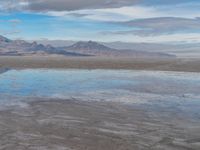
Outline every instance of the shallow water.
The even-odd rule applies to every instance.
[[[25,70],[10,70],[1,74],[0,75],[0,95],[1,103],[5,103],[8,104],[21,99],[27,99],[27,97],[63,98],[66,99],[71,97],[83,100],[119,101],[125,103],[142,103],[155,100],[160,100],[172,103],[182,100],[185,100],[189,102],[198,102],[200,95],[199,91],[200,89],[200,74],[198,73],[165,72],[156,71],[142,71],[120,70],[73,70],[27,69]]]
[[[199,150],[200,117],[200,95],[199,91],[200,87],[200,73],[163,72],[120,70],[55,70],[27,69],[25,70],[9,70],[3,71],[0,75],[0,135],[3,135],[0,140],[0,147],[4,149],[53,149],[64,149],[67,147],[75,149],[109,149],[163,149],[174,149],[181,150],[190,149]],[[41,102],[31,103],[26,102],[39,100]],[[98,102],[95,101],[108,101],[110,102]],[[62,98],[64,101],[57,101]],[[96,102],[84,102],[86,101],[94,101]],[[112,104],[110,101],[116,102]],[[65,100],[70,99],[70,101]]]

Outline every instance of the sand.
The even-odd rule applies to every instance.
[[[25,57],[19,56],[1,56],[0,59],[0,67],[3,68],[7,67],[8,68],[65,68],[86,69],[124,69],[145,70],[154,70],[173,71],[200,72],[200,59],[189,59],[173,58],[167,59],[151,58],[153,59],[147,58],[121,58],[117,57],[115,58],[107,57],[101,58],[103,57],[72,57],[50,56],[23,56]]]

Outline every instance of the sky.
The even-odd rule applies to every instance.
[[[84,41],[91,40],[105,42],[112,42],[116,41],[127,42],[172,43],[196,43],[200,42],[200,0],[0,0],[0,35],[2,35],[14,39],[37,40],[45,39],[52,40],[69,40]]]

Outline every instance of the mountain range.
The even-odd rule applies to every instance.
[[[49,44],[48,45],[40,44],[36,43],[38,42],[29,42],[22,40],[12,40],[7,38],[3,36],[0,36],[0,55],[15,56],[39,55],[54,55],[75,56],[109,56],[130,57],[175,57],[174,55],[166,54],[168,53],[152,52],[140,51],[124,49],[119,49],[111,48],[102,44],[93,41],[83,42],[78,42],[73,44],[69,46],[61,47],[55,47]]]
[[[11,40],[5,37],[1,36],[0,37],[0,55],[16,56],[29,55],[43,55],[56,54],[60,55],[75,56],[85,56],[85,55],[74,53],[73,53],[58,49],[50,45],[47,45],[39,44],[36,42],[34,42],[30,43],[23,40]]]

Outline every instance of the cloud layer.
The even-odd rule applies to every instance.
[[[8,10],[17,9],[24,9],[34,11],[69,11],[87,9],[107,8],[117,8],[126,6],[141,5],[157,6],[160,5],[169,5],[182,4],[186,3],[199,2],[196,0],[189,0],[191,1],[185,0],[136,0],[1,0],[0,3],[0,9]]]
[[[152,36],[164,34],[171,34],[179,32],[180,33],[185,33],[183,32],[190,33],[196,33],[200,32],[200,18],[190,19],[183,18],[167,17],[163,17],[161,18],[155,18],[143,19],[139,19],[131,21],[120,23],[128,26],[136,28],[135,30],[127,31],[119,31],[114,33],[117,34],[133,34],[141,36]]]
[[[18,28],[24,31],[19,34],[20,36],[44,38],[47,36],[51,36],[50,38],[60,37],[64,39],[65,38],[78,39],[83,40],[95,37],[100,40],[136,40],[158,41],[163,40],[168,41],[172,39],[174,40],[178,37],[182,40],[197,39],[200,35],[200,11],[200,0],[122,0],[0,0],[0,12],[1,20],[10,20],[8,21],[0,21],[0,32],[5,31],[17,31]]]
[[[138,0],[1,0],[0,3],[0,9],[3,10],[24,10],[22,9],[39,12],[48,11],[68,11],[85,9],[104,8],[120,7],[122,6],[133,5],[140,1]]]

